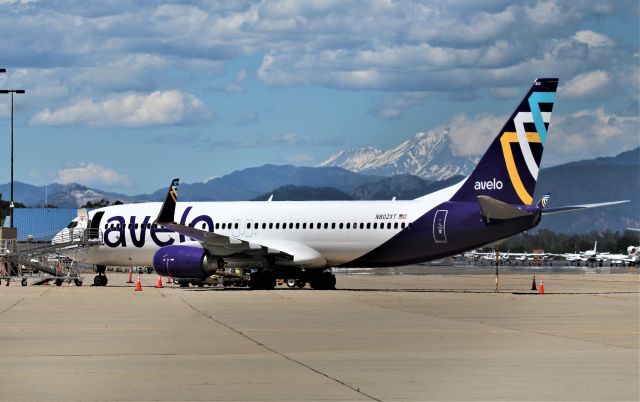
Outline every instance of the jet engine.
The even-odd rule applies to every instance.
[[[160,276],[169,276],[177,278],[205,278],[215,273],[217,266],[217,258],[210,257],[203,248],[195,246],[181,245],[169,245],[161,248],[155,252],[153,259],[153,268]]]

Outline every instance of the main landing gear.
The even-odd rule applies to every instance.
[[[271,270],[264,270],[262,271],[257,271],[251,274],[249,282],[249,288],[256,290],[270,290],[276,287],[276,278]]]
[[[319,273],[315,273],[310,276],[309,283],[312,288],[318,290],[328,290],[335,289],[336,281],[336,277],[329,272],[321,272]]]
[[[93,286],[106,286],[108,282],[108,279],[105,274],[106,268],[106,266],[96,265],[96,270],[98,274],[94,278],[94,282]]]

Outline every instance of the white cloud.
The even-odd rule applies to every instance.
[[[559,89],[559,93],[562,99],[586,99],[596,97],[603,93],[610,81],[608,73],[602,70],[598,70],[578,75],[564,85]]]
[[[108,98],[110,94],[128,91],[148,94],[159,89],[195,87],[202,80],[219,77],[224,70],[224,62],[246,56],[263,58],[256,74],[258,79],[270,86],[306,85],[403,93],[414,91],[440,93],[450,98],[469,99],[479,92],[499,98],[539,76],[560,74],[564,82],[596,70],[608,73],[608,87],[620,97],[636,96],[637,89],[626,84],[622,75],[614,72],[634,66],[633,74],[637,74],[637,54],[604,34],[588,29],[594,20],[622,15],[638,15],[637,0],[574,1],[538,0],[511,2],[501,0],[437,2],[373,0],[366,2],[322,1],[283,1],[199,2],[187,4],[126,3],[118,0],[88,4],[71,0],[65,2],[39,2],[36,6],[12,7],[0,14],[0,35],[13,40],[0,42],[0,55],[29,71],[18,83],[39,96],[30,101],[31,114],[45,109],[60,111],[62,102],[75,104]],[[218,86],[228,93],[246,92],[248,71],[240,69],[232,81]],[[385,111],[380,106],[378,115],[384,118],[401,116],[403,107],[390,105]],[[45,113],[37,117],[53,120]],[[15,0],[7,4],[23,4]]]
[[[224,88],[225,92],[230,93],[240,93],[244,92],[244,87],[242,83],[247,77],[246,69],[241,69],[237,74],[233,82],[227,84]]]
[[[573,37],[577,41],[586,44],[591,47],[606,46],[612,45],[613,41],[607,36],[593,31],[587,30],[583,30],[575,33]]]
[[[385,96],[370,112],[374,115],[382,119],[388,120],[400,118],[406,110],[419,106],[425,99],[427,95],[426,93],[418,92],[411,92],[407,93],[402,93]]]
[[[196,123],[209,117],[209,113],[201,100],[190,94],[175,90],[157,91],[148,94],[131,92],[123,94],[112,95],[103,100],[97,102],[90,99],[82,100],[74,104],[53,111],[46,109],[39,112],[31,119],[30,123],[36,125],[70,125],[75,124],[102,127],[137,127]]]
[[[454,154],[459,155],[479,155],[483,154],[491,142],[498,134],[505,122],[506,118],[487,114],[480,114],[473,116],[469,116],[465,114],[458,114],[448,123],[444,125],[441,129],[448,127],[451,141],[451,149]]]
[[[594,157],[640,146],[640,115],[626,116],[608,112],[602,107],[592,109],[584,109],[565,116],[560,115],[552,119],[552,124],[550,130],[549,150],[554,159],[565,160],[575,155],[582,157]]]
[[[111,168],[104,167],[94,163],[80,163],[79,165],[62,169],[57,174],[56,181],[62,184],[76,183],[89,186],[104,186],[116,188],[123,187],[131,187],[132,183],[131,179],[125,175],[120,174]]]

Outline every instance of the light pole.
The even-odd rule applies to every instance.
[[[14,123],[13,115],[14,107],[14,94],[25,94],[26,90],[16,89],[0,89],[0,94],[11,94],[11,167],[10,190],[11,196],[10,203],[10,228],[14,227],[13,217],[14,199],[14,173],[14,129],[13,131]]]

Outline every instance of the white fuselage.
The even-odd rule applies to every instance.
[[[290,264],[312,268],[340,265],[355,260],[389,240],[412,222],[439,204],[448,200],[458,188],[459,184],[411,201],[273,201],[211,202],[181,202],[176,205],[175,222],[279,250],[295,250],[296,260]],[[97,265],[132,266],[151,266],[155,251],[164,246],[185,243],[197,245],[192,239],[152,224],[161,209],[161,203],[141,203],[106,207],[90,211],[89,220],[99,231],[99,241],[88,247],[70,248],[65,254],[74,259]],[[79,227],[73,229],[64,229],[54,238],[54,242],[69,234],[69,230],[81,230],[85,228]]]

